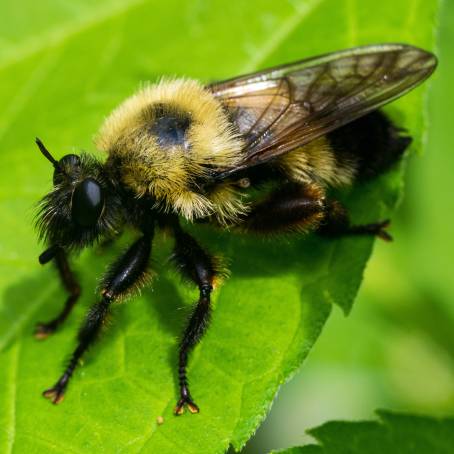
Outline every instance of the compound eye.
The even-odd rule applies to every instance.
[[[99,183],[92,178],[87,178],[77,184],[73,192],[71,212],[72,218],[77,224],[83,227],[93,227],[97,222],[102,212],[104,205],[104,196],[103,191]]]
[[[69,154],[64,156],[60,159],[58,163],[60,168],[65,170],[70,175],[74,174],[74,171],[80,167],[80,159],[78,155],[73,154]],[[54,172],[53,178],[54,186],[65,180],[61,172],[57,168]]]

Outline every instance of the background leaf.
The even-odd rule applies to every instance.
[[[450,454],[454,445],[454,418],[438,419],[428,417],[394,413],[386,411],[377,411],[380,422],[372,421],[351,422],[341,421],[333,421],[308,431],[320,444],[314,445],[308,445],[275,452],[281,454],[360,454],[364,453],[373,454],[386,452],[390,454]]]
[[[224,452],[230,444],[240,449],[267,413],[278,387],[296,371],[315,341],[334,303],[348,313],[373,243],[368,239],[319,240],[311,237],[270,243],[199,228],[192,231],[212,250],[231,258],[232,279],[218,291],[212,327],[192,358],[189,370],[193,393],[202,410],[199,415],[174,418],[171,413],[176,398],[175,370],[177,338],[196,293],[183,287],[165,265],[170,246],[165,238],[157,237],[154,258],[159,277],[143,296],[116,309],[113,320],[102,341],[87,355],[85,365],[76,373],[63,405],[53,408],[38,394],[54,382],[61,370],[61,360],[73,349],[75,332],[86,306],[95,300],[96,278],[121,247],[103,256],[87,250],[76,263],[84,290],[81,303],[63,330],[45,342],[37,343],[31,336],[34,322],[53,316],[65,297],[51,269],[38,269],[36,258],[40,251],[31,227],[32,206],[50,185],[51,169],[34,148],[33,138],[39,134],[57,157],[75,149],[91,149],[91,138],[105,115],[144,80],[156,80],[161,74],[184,75],[207,81],[224,78],[258,68],[355,45],[386,41],[404,41],[430,49],[437,1],[365,2],[324,0],[276,2],[268,1],[159,2],[150,0],[133,2],[103,1],[94,6],[88,2],[42,2],[36,10],[23,15],[14,2],[4,3],[0,48],[0,147],[0,193],[3,214],[0,271],[0,345],[4,348],[0,363],[0,446],[6,452],[40,451],[55,452]],[[356,222],[372,221],[387,214],[398,198],[402,178],[399,169],[344,196]],[[390,112],[420,143],[422,94],[422,88],[390,107]],[[162,414],[165,424],[158,426],[155,419]]]

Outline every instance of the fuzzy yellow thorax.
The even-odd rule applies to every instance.
[[[123,184],[135,192],[138,197],[149,195],[153,197],[168,211],[173,211],[189,220],[213,214],[222,221],[234,217],[241,206],[239,198],[231,189],[225,188],[223,192],[229,197],[220,197],[220,191],[207,192],[202,190],[203,181],[212,169],[225,169],[233,167],[240,161],[243,143],[234,130],[219,102],[197,81],[185,79],[163,79],[157,84],[145,86],[125,101],[106,118],[95,140],[97,147],[109,154],[109,158],[121,166],[120,172]],[[190,124],[186,134],[188,146],[175,145],[164,148],[150,132],[156,117],[154,106],[163,106],[176,115],[181,111],[190,117]]]

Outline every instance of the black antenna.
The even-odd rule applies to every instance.
[[[39,138],[36,138],[35,141],[41,152],[53,165],[55,169],[57,169],[61,171],[61,168],[57,160],[55,160]]]

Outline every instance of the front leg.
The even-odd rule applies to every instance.
[[[196,283],[199,289],[199,299],[188,321],[181,340],[179,350],[179,364],[178,373],[179,379],[180,397],[174,411],[176,415],[183,415],[185,404],[192,413],[199,413],[199,408],[192,399],[187,378],[187,372],[188,356],[205,332],[209,323],[212,309],[210,299],[214,279],[220,272],[216,259],[208,254],[190,235],[182,231],[179,225],[174,225],[175,246],[172,258],[177,267],[184,277]]]
[[[37,324],[35,330],[35,337],[39,339],[47,338],[50,334],[54,333],[63,322],[65,321],[72,310],[80,295],[80,287],[74,274],[71,270],[68,261],[66,252],[61,247],[53,246],[47,250],[40,256],[39,260],[41,264],[45,264],[52,259],[54,259],[62,282],[69,295],[61,312],[54,318],[47,322],[42,322]]]
[[[110,310],[111,303],[124,296],[145,283],[146,271],[150,257],[152,236],[147,234],[135,242],[109,269],[102,281],[101,301],[91,307],[79,331],[78,338],[78,344],[71,357],[67,367],[63,374],[53,387],[43,392],[44,397],[49,398],[55,405],[63,399],[64,393],[69,381],[83,354],[95,341],[101,329]]]

